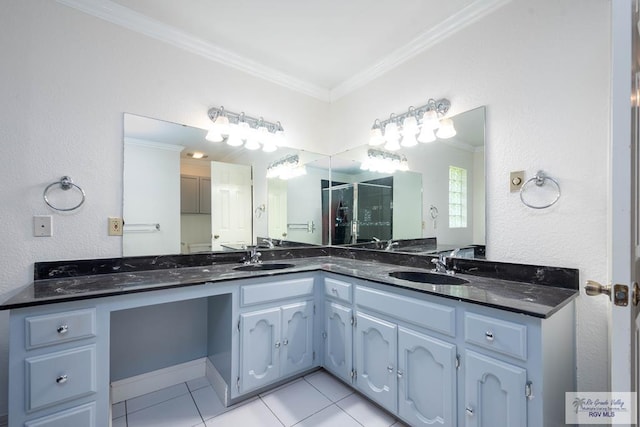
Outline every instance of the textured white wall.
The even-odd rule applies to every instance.
[[[583,279],[607,281],[607,149],[609,117],[609,2],[605,0],[515,1],[332,106],[264,82],[49,1],[4,0],[0,16],[2,64],[0,68],[0,181],[0,228],[2,255],[0,259],[0,298],[6,297],[31,281],[34,261],[121,256],[121,239],[106,236],[106,217],[121,215],[122,191],[122,113],[128,112],[204,128],[207,109],[214,105],[280,119],[287,129],[290,146],[329,153],[365,143],[373,119],[400,112],[431,97],[450,97],[453,114],[482,105],[487,105],[487,143],[488,247],[490,259],[579,268]],[[607,381],[607,355],[606,304],[603,299],[578,298],[578,386],[583,390],[605,390]],[[564,194],[556,207],[540,212],[526,209],[508,189],[508,172],[524,168],[530,176],[541,167],[560,180]],[[61,216],[44,207],[42,188],[67,173],[87,191],[87,203],[76,212]],[[32,215],[54,214],[54,238],[32,238]],[[7,384],[7,313],[0,314],[0,384]],[[6,387],[0,388],[0,414],[6,412]],[[333,136],[326,133],[329,117]]]
[[[514,0],[504,7],[359,90],[335,102],[330,110],[333,134],[330,139],[335,152],[366,143],[374,119],[405,111],[409,105],[418,106],[431,97],[447,97],[452,101],[452,114],[487,105],[487,251],[489,259],[522,263],[562,266],[580,269],[581,282],[591,279],[607,283],[607,221],[610,61],[610,2],[603,0],[550,0],[538,1]],[[585,391],[606,390],[608,382],[607,327],[607,304],[605,298],[588,298],[581,294],[577,304],[578,387]],[[517,192],[509,193],[509,171],[524,170],[530,178],[540,168],[559,180],[563,195],[555,207],[536,212],[521,205]]]

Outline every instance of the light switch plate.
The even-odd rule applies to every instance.
[[[520,191],[521,188],[524,183],[525,177],[525,172],[523,171],[514,171],[510,172],[510,192],[516,192]]]
[[[35,237],[52,237],[52,217],[48,215],[43,215],[41,216],[33,216],[33,233]]]
[[[123,219],[118,217],[108,217],[108,235],[111,236],[122,236],[123,232]]]

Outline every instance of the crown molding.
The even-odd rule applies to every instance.
[[[440,42],[510,2],[512,0],[477,0],[471,4],[420,35],[402,47],[396,50],[378,62],[349,78],[330,91],[330,101],[332,102],[362,87]]]
[[[118,4],[110,0],[56,0],[59,3],[120,26],[170,44],[184,50],[279,85],[300,93],[328,102],[330,98],[330,90],[297,78],[239,55],[186,33],[175,28]]]
[[[182,152],[185,148],[184,146],[153,141],[139,139],[135,138],[125,137],[124,142],[125,146],[134,146],[159,150],[175,152]]]
[[[360,88],[464,28],[510,2],[512,0],[477,0],[462,10],[451,16],[376,63],[353,76],[331,90],[279,71],[188,34],[168,25],[109,0],[56,0],[57,2],[88,14],[179,48],[270,82],[326,102],[332,102]]]

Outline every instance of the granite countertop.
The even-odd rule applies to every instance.
[[[470,282],[464,285],[437,285],[407,281],[390,277],[388,273],[394,271],[429,271],[430,258],[414,256],[368,254],[364,252],[352,251],[324,251],[322,256],[294,257],[288,252],[282,256],[267,256],[264,263],[285,262],[293,266],[281,270],[237,271],[238,262],[214,262],[207,265],[121,271],[109,273],[74,275],[36,280],[19,293],[0,305],[0,310],[4,310],[69,301],[205,284],[212,286],[224,281],[288,274],[300,272],[324,271],[427,293],[438,296],[492,307],[542,318],[550,316],[577,296],[577,270],[548,267],[524,266],[505,264],[497,267],[492,263],[482,263],[466,260],[457,260],[451,264],[454,269],[461,272],[454,275]],[[486,276],[497,271],[510,270],[510,266],[517,266],[513,270],[516,281],[503,278]],[[549,285],[546,281],[566,276],[570,285],[563,287]],[[532,283],[524,283],[518,273],[529,278]]]

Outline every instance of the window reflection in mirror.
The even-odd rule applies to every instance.
[[[485,140],[485,108],[481,107],[452,117],[457,133],[454,137],[402,148],[390,154],[407,160],[408,170],[382,173],[362,170],[362,165],[372,149],[380,151],[380,147],[362,146],[331,157],[333,185],[325,191],[331,192],[331,204],[329,208],[332,218],[326,225],[326,233],[330,235],[333,244],[356,244],[383,249],[387,239],[398,240],[399,244],[392,247],[396,251],[435,253],[463,247],[473,247],[477,250],[458,252],[467,256],[483,257],[485,241],[485,168],[484,154]],[[383,241],[375,245],[369,244],[378,240]]]
[[[285,215],[284,230],[271,237],[271,224],[279,214],[278,206],[273,206],[275,217],[271,217],[271,195],[267,190],[267,168],[283,156],[298,155],[313,173],[300,180],[292,179],[284,189],[284,200],[291,204],[301,201],[300,195],[312,194],[310,176],[321,175],[328,179],[328,157],[285,147],[270,153],[246,150],[242,147],[232,147],[224,143],[213,143],[205,140],[206,130],[126,113],[124,117],[124,162],[123,215],[125,222],[123,237],[123,256],[180,254],[225,250],[239,250],[266,237],[287,238],[300,238],[300,245],[321,243],[321,193],[319,181],[315,187],[316,200],[304,200],[305,212],[304,219],[316,225],[312,232],[282,236],[290,222],[303,220],[294,214]],[[287,206],[287,213],[296,210]]]

